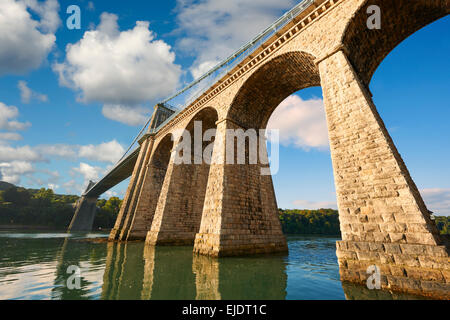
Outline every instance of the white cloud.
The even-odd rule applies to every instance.
[[[37,92],[35,92],[29,88],[26,81],[19,81],[18,83],[18,87],[20,91],[21,95],[21,101],[26,104],[30,103],[32,99],[34,99],[43,102],[47,102],[48,100],[48,96]]]
[[[28,123],[22,123],[15,120],[13,120],[19,116],[19,112],[16,106],[8,106],[1,102],[0,103],[0,130],[15,131],[19,130],[23,130],[29,127],[31,124],[27,122]]]
[[[44,160],[42,156],[32,148],[29,146],[17,147],[13,147],[6,145],[0,145],[0,162],[25,161],[36,162]]]
[[[125,150],[115,139],[111,141],[102,143],[97,145],[68,145],[64,144],[46,145],[39,145],[33,148],[33,150],[40,154],[45,159],[55,157],[71,160],[75,160],[79,158],[83,158],[94,161],[114,163],[124,154]]]
[[[425,189],[419,190],[429,210],[433,211],[435,215],[439,215],[450,216],[450,189],[431,188],[433,189]]]
[[[324,108],[322,99],[318,99],[304,100],[295,94],[286,99],[279,105],[270,118],[268,125],[268,129],[280,129],[280,143],[286,146],[292,145],[307,150],[311,148],[325,149],[329,146],[328,137],[328,133]]]
[[[118,195],[118,193],[114,191],[110,190],[109,190],[105,192],[105,196],[106,198],[117,197]]]
[[[124,148],[115,140],[97,145],[89,145],[83,146],[58,144],[52,145],[24,146],[14,147],[2,142],[1,139],[2,135],[0,133],[0,180],[18,184],[22,178],[27,178],[33,185],[40,186],[51,184],[57,185],[60,179],[60,174],[55,171],[34,168],[35,164],[42,162],[49,162],[58,158],[74,161],[83,158],[94,161],[110,163],[105,168],[93,167],[85,163],[74,171],[80,173],[85,177],[91,177],[97,179],[98,175],[92,172],[103,174],[112,168],[112,164],[116,162],[124,153]],[[66,190],[78,190],[78,188],[64,184],[62,187]],[[43,179],[34,174],[46,175],[48,179]],[[27,167],[27,171],[22,169]]]
[[[20,183],[21,176],[35,172],[30,162],[22,161],[13,161],[11,162],[0,162],[0,180],[14,184]]]
[[[71,194],[81,194],[85,191],[82,185],[77,183],[76,180],[73,179],[63,183],[62,187],[65,191],[66,193]]]
[[[175,55],[170,46],[161,40],[155,40],[156,36],[149,28],[149,22],[137,21],[136,26],[132,29],[120,32],[117,22],[118,16],[104,12],[101,16],[101,22],[97,28],[86,32],[81,40],[74,44],[69,44],[66,48],[66,60],[62,63],[53,65],[54,71],[58,73],[61,84],[80,92],[80,100],[87,102],[99,102],[105,104],[105,113],[109,116],[112,110],[123,110],[128,107],[136,114],[136,107],[147,101],[154,102],[174,92],[178,85],[181,72],[181,67],[175,64]],[[138,123],[141,119],[124,119],[125,123]]]
[[[50,183],[47,185],[49,189],[55,190],[59,188],[59,185],[51,183]]]
[[[56,38],[54,34],[60,23],[58,14],[59,6],[58,1],[54,0],[48,0],[44,2],[39,2],[35,0],[0,0],[0,75],[9,74],[20,74],[38,68],[46,58],[55,44]],[[28,10],[32,11],[38,16],[40,20],[34,20]]]
[[[93,180],[91,181],[96,181],[105,170],[103,168],[99,167],[92,166],[88,164],[81,162],[83,163],[80,163],[79,167],[72,168],[72,175],[81,174],[84,178],[85,183],[86,185],[88,181]]]
[[[57,157],[67,159],[76,159],[78,146],[67,145],[61,144],[57,144],[53,145],[40,145],[35,147],[34,149],[42,155],[42,156],[47,158],[52,157]]]
[[[5,132],[7,133],[0,133],[0,144],[2,140],[4,140],[17,141],[22,140],[22,136],[20,134],[9,132]]]
[[[99,145],[92,145],[82,146],[79,151],[79,156],[90,160],[104,162],[109,162],[114,163],[120,159],[123,155],[125,151],[123,147],[115,140],[101,144]]]
[[[107,118],[111,120],[117,121],[131,126],[144,125],[149,118],[151,113],[149,109],[141,107],[133,107],[118,105],[104,105],[102,109],[102,114]]]
[[[337,209],[337,205],[336,202],[330,201],[325,201],[317,202],[305,200],[297,200],[293,202],[294,207],[295,206],[299,209],[306,209],[310,210],[323,209]]]
[[[59,9],[59,5],[58,0],[47,0],[43,2],[35,0],[22,0],[26,5],[40,17],[40,21],[39,28],[44,32],[55,33],[58,28],[61,24],[61,21],[58,13]]]
[[[217,65],[220,61],[216,60],[218,61],[208,61],[201,63],[197,66],[193,66],[190,70],[192,75],[194,78],[195,79],[199,78],[204,74]]]
[[[190,73],[195,77],[207,70],[206,66],[212,66],[218,61],[222,60],[258,34],[276,20],[283,13],[292,8],[299,1],[291,0],[235,0],[231,1],[211,0],[194,1],[190,0],[178,0],[177,12],[178,32],[185,33],[177,45],[182,51],[194,55],[196,59]]]

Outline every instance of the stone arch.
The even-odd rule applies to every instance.
[[[164,169],[167,169],[168,164],[170,160],[170,155],[173,148],[173,136],[170,132],[163,137],[155,147],[151,157],[149,165]]]
[[[378,67],[387,55],[398,45],[408,37],[427,25],[445,16],[450,13],[450,1],[446,0],[418,0],[414,1],[404,0],[390,1],[392,0],[365,0],[358,8],[349,22],[344,31],[341,42],[345,49],[347,55],[355,70],[360,77],[362,82],[368,87],[373,75]],[[380,7],[381,11],[381,29],[368,29],[367,24],[368,14],[366,10],[371,5],[376,5]]]
[[[148,233],[146,243],[153,245],[167,244],[176,245],[188,245],[194,243],[195,235],[199,231],[210,167],[210,162],[206,162],[201,159],[197,162],[199,154],[203,152],[207,146],[213,146],[214,140],[203,142],[202,136],[206,130],[215,128],[218,120],[218,114],[215,108],[207,107],[196,112],[182,131],[190,134],[181,136],[177,140],[161,191],[151,229]],[[200,152],[196,153],[194,140],[198,134],[202,140]],[[201,121],[201,132],[195,133],[195,121]],[[184,152],[189,152],[188,158],[184,157]],[[187,137],[191,140],[186,142]]]
[[[222,256],[254,253],[287,252],[287,242],[282,232],[272,180],[265,157],[267,153],[258,129],[264,129],[271,115],[276,108],[286,97],[304,88],[320,85],[320,78],[314,55],[299,51],[290,51],[281,54],[258,67],[247,79],[237,91],[223,119],[217,123],[217,143],[214,149],[214,161],[212,165],[208,183],[200,231],[195,238],[194,252],[216,256]],[[243,154],[245,159],[240,158],[236,161],[237,149]],[[230,156],[231,148],[234,144],[234,153]],[[238,148],[237,141],[241,141]]]
[[[308,53],[300,51],[294,51],[282,54],[272,59],[261,66],[251,75],[241,87],[235,97],[229,109],[227,117],[236,121],[245,128],[264,128],[276,107],[286,98],[293,93],[306,88],[316,86],[320,86],[320,78],[318,69],[314,62],[316,57]]]
[[[152,152],[148,162],[145,166],[144,181],[138,200],[135,213],[128,233],[127,240],[144,240],[152,224],[161,190],[170,161],[173,145],[173,136],[170,132],[157,142],[153,147],[153,152]]]
[[[216,109],[212,107],[208,106],[197,111],[191,118],[188,123],[183,130],[184,132],[188,132],[191,139],[191,145],[190,149],[191,153],[191,163],[196,164],[195,157],[199,163],[204,159],[199,159],[203,154],[203,150],[214,141],[214,137],[209,141],[202,141],[201,148],[199,143],[197,149],[196,146],[197,146],[194,142],[195,134],[194,130],[195,128],[195,122],[200,123],[201,127],[201,138],[207,130],[214,129],[216,128],[216,123],[219,119],[219,115]],[[183,143],[183,135],[177,140],[177,148]],[[200,132],[196,133],[200,136]],[[212,152],[212,148],[210,151]]]

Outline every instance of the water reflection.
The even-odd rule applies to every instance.
[[[105,255],[105,249],[93,243],[83,239],[90,238],[90,235],[81,234],[72,239],[69,237],[65,238],[60,250],[56,254],[55,260],[57,263],[54,284],[51,295],[52,299],[69,300],[73,300],[90,299],[96,296],[100,295],[101,282],[99,276],[103,274],[103,270]],[[69,288],[67,282],[74,273],[68,271],[70,266],[75,266],[79,268],[81,277],[80,280],[80,288]]]
[[[346,300],[425,300],[427,297],[418,296],[407,294],[387,291],[385,290],[370,290],[365,286],[358,285],[351,283],[347,282],[343,282],[342,286],[344,290]]]
[[[221,296],[219,286],[219,260],[204,256],[196,255],[193,258],[192,269],[196,279],[196,300],[221,300]]]
[[[142,243],[106,243],[102,241],[93,241],[89,238],[102,237],[106,235],[77,235],[65,236],[58,234],[22,234],[10,232],[0,234],[0,299],[106,299],[110,300],[129,299],[196,299],[200,300],[299,299],[417,299],[415,296],[397,294],[384,291],[372,291],[362,286],[345,283],[341,284],[334,243],[338,239],[319,237],[288,237],[289,255],[224,258],[217,259],[192,254],[192,247],[156,247],[146,246]],[[72,274],[67,272],[68,266],[78,266],[81,270],[81,288],[69,290],[66,282]]]
[[[231,299],[285,299],[287,278],[284,257],[237,258],[217,259],[192,254],[192,247],[159,247],[143,246],[135,243],[125,244],[111,244],[107,245],[108,251],[104,277],[102,299],[189,299],[208,300]],[[143,249],[143,254],[139,251]]]
[[[69,235],[62,233],[30,233],[0,232],[0,239],[0,289],[0,299],[80,299],[95,298],[99,296],[99,290],[101,282],[100,274],[103,274],[105,250],[92,243],[78,241],[83,239],[103,236],[102,234],[78,235]],[[66,284],[68,276],[66,268],[71,265],[82,267],[82,290],[68,290]]]
[[[143,288],[144,266],[142,254],[142,246],[137,246],[132,243],[128,244],[124,243],[107,243],[107,251],[106,266],[103,278],[102,295],[102,299],[113,300],[126,299],[130,299],[134,300],[141,299],[141,292]]]
[[[228,258],[218,259],[202,256],[194,255],[193,260],[193,271],[196,276],[196,299],[201,300],[221,300],[219,299],[232,300],[250,299],[258,300],[280,300],[285,299],[287,282],[285,256],[267,256],[240,258]]]

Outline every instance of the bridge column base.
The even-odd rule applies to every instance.
[[[194,244],[195,233],[182,232],[170,231],[148,231],[146,239],[146,244],[153,246],[159,245],[176,246],[190,246]]]
[[[76,209],[70,225],[67,232],[88,232],[92,231],[95,216],[97,207],[96,208],[97,198],[95,197],[90,198],[83,196],[77,203]]]
[[[450,299],[450,262],[447,248],[443,246],[416,244],[347,241],[338,241],[337,250],[341,280],[366,285],[373,273],[368,268],[375,265],[379,269],[381,289],[431,297],[435,299]]]
[[[194,253],[216,257],[252,255],[257,254],[280,253],[287,253],[288,249],[285,237],[282,235],[255,235],[233,234],[222,235],[214,234],[197,234],[196,237],[194,247]]]
[[[229,135],[230,129],[235,132],[241,129],[235,122],[225,119],[218,123],[212,160],[204,204],[202,219],[199,231],[195,237],[194,252],[205,255],[218,257],[223,256],[234,256],[269,253],[288,252],[287,243],[282,231],[271,175],[267,175],[269,167],[260,161],[252,165],[247,158],[244,164],[238,164],[236,159],[228,159],[227,146],[234,138]],[[258,147],[261,153],[266,155],[265,144],[258,141]],[[229,164],[224,160],[232,160]]]
[[[146,239],[147,233],[149,231],[145,230],[130,230],[126,239],[128,241],[142,241]]]

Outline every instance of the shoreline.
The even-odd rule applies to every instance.
[[[61,232],[67,232],[67,228],[53,228],[48,226],[30,225],[0,225],[0,231],[12,231],[17,230],[30,231],[34,231]],[[100,229],[98,230],[93,230],[89,232],[109,232],[112,230],[110,229]]]

